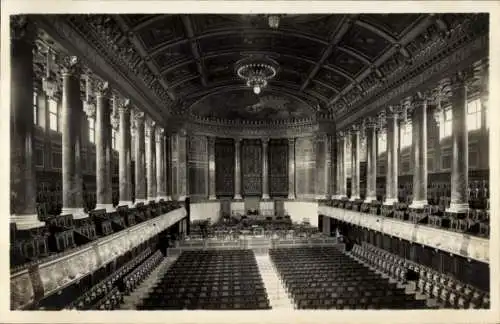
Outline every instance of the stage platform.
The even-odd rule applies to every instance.
[[[176,242],[176,246],[172,248],[168,248],[168,255],[173,256],[180,255],[183,251],[217,249],[251,249],[257,254],[267,254],[269,249],[276,248],[312,247],[325,246],[332,246],[337,247],[340,251],[345,251],[345,244],[335,237],[317,237],[303,238],[299,237],[289,238],[284,238],[248,235],[241,235],[236,239],[232,238],[222,239],[217,238],[197,239],[189,239]]]

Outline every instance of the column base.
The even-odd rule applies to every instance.
[[[28,214],[26,215],[11,215],[10,217],[10,221],[11,223],[15,223],[18,230],[28,230],[43,227],[45,226],[45,222],[41,221],[38,220],[38,215],[36,214]]]
[[[71,214],[73,215],[73,219],[84,219],[89,217],[90,216],[86,213],[85,213],[83,208],[69,208],[63,207],[61,213],[61,215],[66,215]]]
[[[118,206],[126,206],[130,208],[132,208],[134,205],[132,201],[119,201]]]
[[[208,199],[211,200],[215,200],[218,198],[214,195],[210,195]]]
[[[366,200],[365,198],[364,203],[370,203],[378,198],[375,197],[377,196],[369,196],[371,197],[366,197]]]
[[[353,201],[361,199],[360,198],[360,196],[350,196],[352,197],[348,200]]]
[[[145,205],[149,202],[145,199],[136,199],[134,203],[134,206],[136,206],[140,203],[143,203]]]
[[[147,200],[148,202],[152,201],[156,201],[157,197],[148,197]]]
[[[95,208],[96,210],[101,209],[105,209],[107,213],[114,212],[115,210],[115,209],[112,204],[96,204],[96,208]]]
[[[416,209],[424,209],[424,208],[428,203],[428,201],[426,200],[421,200],[419,201],[412,201],[412,202],[409,207],[409,208]]]
[[[450,207],[446,209],[446,212],[455,213],[466,213],[469,209],[469,204],[467,203],[452,203],[454,202],[450,203]]]
[[[178,197],[177,201],[185,201],[187,197],[186,195],[182,195]]]
[[[288,196],[288,200],[289,199],[293,200],[297,198],[296,197],[294,194],[289,194]]]
[[[242,198],[241,194],[235,194],[233,198],[235,200],[242,200]]]
[[[327,198],[327,196],[325,195],[318,195],[314,198],[317,200],[326,200]]]
[[[267,194],[263,194],[261,199],[265,200],[269,200],[270,198],[271,197]]]
[[[347,197],[347,195],[343,194],[341,194],[337,196],[337,199],[342,200],[342,199],[346,199]]]
[[[172,201],[172,197],[169,195],[167,195],[165,200],[168,201]]]
[[[398,199],[392,198],[387,198],[383,203],[383,205],[390,206],[394,205],[393,204],[398,202]]]

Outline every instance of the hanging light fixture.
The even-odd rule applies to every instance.
[[[280,20],[280,16],[278,15],[269,15],[268,18],[268,23],[270,28],[277,29],[279,26]]]
[[[246,58],[236,63],[236,72],[239,78],[245,80],[248,87],[252,88],[254,93],[258,95],[267,85],[269,80],[273,79],[277,75],[278,69],[278,63],[268,58],[262,57],[249,57],[251,58]]]
[[[51,69],[53,54],[50,48],[49,47],[47,51],[46,64],[46,76],[43,78],[42,83],[43,90],[49,98],[54,98],[55,94],[56,94],[58,89],[57,82],[53,76],[52,77]]]

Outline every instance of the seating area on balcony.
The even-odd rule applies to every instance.
[[[163,201],[157,202],[152,201],[147,204],[139,203],[133,209],[123,205],[115,211],[95,210],[89,211],[87,218],[76,219],[70,214],[51,214],[45,204],[38,204],[38,219],[45,222],[45,226],[29,230],[18,230],[15,224],[11,223],[10,233],[11,249],[11,272],[16,272],[35,264],[57,258],[70,253],[90,243],[145,221],[169,212],[180,207],[180,203]]]
[[[206,250],[204,251],[186,251],[181,254],[175,263],[155,287],[139,308],[143,310],[180,310],[184,309],[225,310],[262,310],[270,308],[266,291],[253,252],[249,250]]]
[[[447,210],[450,206],[450,184],[438,182],[434,183],[429,183],[427,193],[427,205],[422,209],[417,209],[411,208],[412,200],[412,184],[408,183],[400,186],[398,193],[398,201],[390,205],[384,204],[381,201],[375,200],[369,203],[361,199],[352,201],[347,198],[343,199],[337,199],[321,202],[328,206],[356,211],[367,214],[378,215],[416,224],[423,225],[481,237],[488,238],[490,229],[490,215],[489,184],[487,180],[474,180],[469,183],[468,194],[469,192],[469,209],[463,213],[452,213]]]
[[[408,283],[407,274],[410,272],[418,274],[415,284],[416,291],[426,296],[426,298],[435,300],[440,308],[465,309],[476,309],[483,308],[488,309],[490,306],[490,294],[470,285],[465,284],[450,276],[434,270],[421,264],[413,262],[369,244],[364,244],[354,246],[351,252],[352,256],[390,277],[404,284]]]
[[[398,287],[365,266],[333,247],[305,247],[303,248],[287,248],[270,250],[271,259],[275,265],[281,278],[290,295],[294,300],[296,309],[422,309],[426,308],[424,301],[416,299],[414,294],[406,294],[404,289]]]

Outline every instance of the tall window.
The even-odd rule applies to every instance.
[[[38,115],[38,95],[36,91],[34,91],[33,94],[33,107],[34,119],[34,124],[37,125],[39,124]]]
[[[112,149],[115,150],[116,150],[117,135],[117,131],[114,129],[112,129]]]
[[[56,101],[52,99],[49,99],[48,104],[49,102],[49,115],[50,113],[49,123],[50,129],[54,131],[59,131],[59,112],[58,105]]]
[[[440,124],[439,128],[440,134],[440,139],[447,138],[445,137],[450,137],[452,134],[452,111],[451,107],[447,107],[449,108],[445,108],[444,112],[441,114],[440,119]]]
[[[406,123],[402,125],[400,133],[400,148],[402,149],[408,147],[412,145],[412,124],[410,123]]]
[[[379,133],[378,136],[377,140],[378,142],[378,155],[380,155],[386,152],[387,148],[387,137],[385,132],[383,133]]]
[[[89,142],[94,143],[95,143],[95,120],[93,117],[89,117],[88,120],[89,138]]]
[[[479,98],[478,98],[468,102],[467,111],[467,127],[468,131],[470,131],[477,130],[481,128],[481,103]]]

